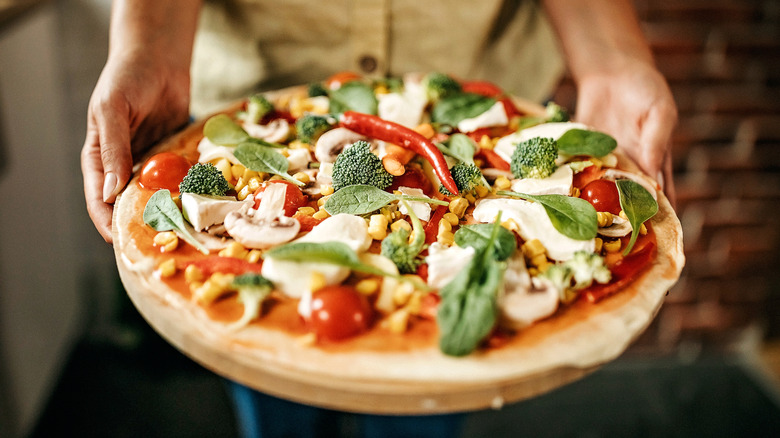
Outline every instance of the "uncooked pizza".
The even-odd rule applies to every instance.
[[[130,296],[149,322],[176,346],[211,369],[259,389],[299,401],[361,412],[426,413],[480,408],[529,397],[579,377],[620,354],[648,325],[683,266],[680,224],[659,187],[623,155],[613,137],[571,120],[565,110],[554,103],[541,107],[510,96],[492,83],[460,80],[439,72],[378,80],[342,73],[320,83],[255,95],[218,114],[193,124],[152,150],[116,203],[114,223],[115,249],[119,270]]]

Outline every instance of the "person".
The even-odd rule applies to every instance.
[[[223,103],[246,96],[255,91],[320,80],[337,71],[355,69],[372,76],[395,75],[412,71],[441,71],[472,79],[487,79],[520,96],[539,101],[551,95],[566,66],[577,88],[575,119],[614,136],[620,146],[649,175],[656,177],[670,199],[674,200],[670,148],[670,138],[677,119],[675,103],[667,82],[657,68],[630,0],[484,0],[477,6],[469,0],[335,0],[328,2],[277,2],[269,0],[221,1],[178,0],[116,0],[112,8],[109,55],[89,103],[87,132],[81,155],[85,198],[89,214],[101,236],[111,244],[111,221],[114,199],[130,179],[134,160],[152,143],[187,123],[191,115],[201,116]],[[242,412],[263,396],[236,385],[233,391]],[[258,426],[244,423],[246,431]]]

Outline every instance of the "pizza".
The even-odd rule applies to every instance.
[[[684,262],[680,224],[659,186],[618,150],[615,138],[568,119],[566,111],[554,103],[541,107],[509,95],[489,82],[460,80],[439,72],[376,80],[343,73],[317,83],[255,95],[191,125],[157,145],[140,164],[114,207],[114,245],[119,273],[132,300],[151,325],[183,352],[220,374],[278,396],[337,409],[381,413],[431,413],[484,408],[533,396],[582,376],[620,355],[649,324],[670,287],[677,281]]]

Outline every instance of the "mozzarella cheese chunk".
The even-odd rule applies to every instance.
[[[506,161],[510,162],[517,144],[537,137],[552,138],[557,141],[563,134],[572,129],[579,129],[588,130],[588,126],[581,123],[569,122],[557,122],[553,123],[547,123],[538,125],[515,132],[499,139],[494,149],[497,154]]]
[[[409,128],[413,128],[420,124],[427,103],[427,99],[424,91],[419,84],[405,84],[404,93],[391,93],[378,95],[378,115],[383,119],[397,123]]]
[[[311,159],[311,155],[308,149],[301,148],[299,149],[288,149],[288,154],[287,158],[288,164],[288,172],[292,174],[299,171],[306,170]]]
[[[212,196],[189,193],[182,193],[180,197],[182,205],[182,210],[185,217],[195,230],[202,231],[210,226],[223,223],[226,216],[230,213],[238,210],[247,205],[252,205],[254,201],[252,196],[247,197],[244,201],[238,201],[233,197],[229,196],[223,197]]]
[[[524,178],[512,180],[511,189],[516,192],[533,195],[554,194],[564,195],[568,196],[571,192],[573,181],[573,172],[570,166],[564,165],[558,167],[555,172],[546,178]]]
[[[474,256],[475,252],[474,248],[470,247],[463,248],[456,246],[449,247],[445,245],[436,242],[429,245],[428,254],[425,260],[428,265],[428,273],[427,282],[431,287],[438,288],[442,288],[451,281],[460,271],[466,267]]]
[[[484,127],[501,126],[506,125],[509,123],[504,106],[501,102],[496,102],[493,106],[483,113],[473,118],[465,119],[461,120],[458,124],[458,130],[465,133],[471,132]]]
[[[312,242],[321,243],[335,241],[344,243],[357,253],[365,252],[369,247],[373,240],[369,235],[366,220],[360,217],[349,214],[337,214],[326,219],[322,222],[314,227],[310,232],[297,240],[300,242]]]
[[[226,146],[216,145],[205,137],[198,144],[197,149],[199,156],[198,162],[203,163],[217,159],[222,158],[228,159],[232,164],[240,164],[239,160],[235,157],[234,152],[235,148]]]
[[[429,222],[432,209],[430,204],[424,202],[414,201],[407,201],[407,203],[411,209],[420,220]],[[404,195],[428,198],[421,189],[401,186],[397,189]],[[402,214],[406,215],[410,214],[404,203],[399,203],[399,210]]]
[[[572,239],[562,234],[555,229],[546,212],[541,204],[519,199],[485,198],[478,202],[473,212],[474,218],[477,222],[489,223],[494,221],[498,213],[502,212],[501,221],[512,219],[518,224],[520,236],[526,241],[536,239],[540,241],[547,250],[549,257],[554,260],[564,261],[570,259],[575,252],[583,250],[592,253],[595,249],[595,239],[583,240]]]

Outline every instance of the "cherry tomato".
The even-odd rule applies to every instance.
[[[433,190],[432,185],[420,167],[410,165],[406,167],[406,172],[402,175],[394,177],[392,185],[388,188],[386,190],[391,193],[401,187],[418,188],[422,190],[424,194],[430,196]]]
[[[258,208],[262,199],[258,196],[268,187],[268,184],[274,183],[276,184],[281,183],[287,185],[285,196],[284,209],[286,216],[291,217],[296,213],[299,208],[307,205],[308,199],[295,184],[281,180],[272,180],[264,183],[254,192],[255,200],[254,209]]]
[[[573,183],[574,187],[581,189],[589,183],[593,181],[601,178],[605,171],[597,166],[592,165],[585,168],[579,172],[575,173],[573,179]]]
[[[619,195],[615,181],[599,179],[591,182],[581,189],[581,193],[580,197],[591,203],[598,212],[609,212],[615,214],[619,214],[621,210],[619,199]]]
[[[184,157],[172,152],[162,152],[151,157],[144,165],[142,169],[139,181],[142,187],[149,189],[167,189],[173,192],[178,192],[180,183],[186,175],[192,164]]]
[[[313,294],[311,306],[312,310],[310,318],[308,322],[319,338],[335,341],[345,339],[359,334],[366,331],[369,327],[373,316],[373,312],[367,298],[349,286],[337,285],[324,287]]]

